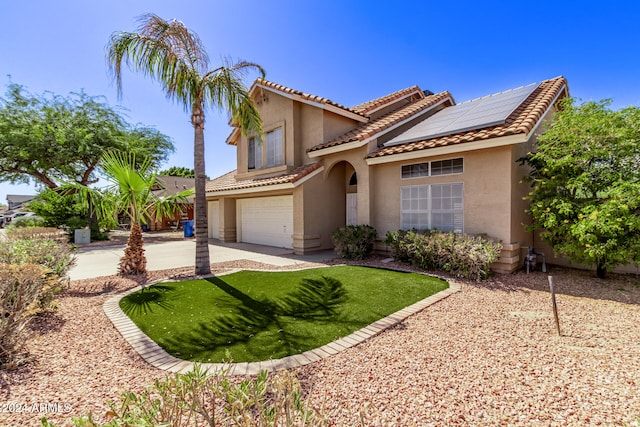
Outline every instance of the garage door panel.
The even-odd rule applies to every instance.
[[[278,196],[276,197],[269,197],[239,200],[239,221],[241,229],[240,238],[241,242],[260,244],[264,245],[288,248],[292,248],[293,220],[293,196]]]
[[[208,238],[219,239],[219,201],[209,201],[207,206],[208,218]]]

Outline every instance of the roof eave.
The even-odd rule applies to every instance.
[[[361,147],[389,132],[429,112],[448,101],[454,102],[451,97],[447,97],[433,105],[421,110],[407,118],[362,140],[351,141],[333,146],[308,152],[308,156],[312,158],[318,157],[352,149]]]
[[[415,94],[421,95],[421,98],[425,98],[425,95],[423,91],[417,87],[414,90],[398,98],[392,99],[381,105],[373,109],[367,111],[367,115],[371,115],[383,109],[388,107],[393,104],[403,99],[409,98]]]
[[[527,141],[530,134],[521,133],[519,134],[459,143],[439,147],[419,149],[412,151],[369,158],[365,159],[368,165],[375,165],[403,161],[420,159],[426,157],[431,157],[435,156],[460,153],[523,143]]]
[[[294,100],[305,104],[314,106],[318,108],[333,112],[334,113],[361,122],[367,122],[369,118],[351,111],[338,107],[334,105],[317,102],[303,98],[302,95],[287,93],[258,83],[256,86],[268,91],[275,93],[286,98]]]
[[[286,190],[291,190],[301,185],[305,182],[324,171],[324,166],[321,166],[299,179],[292,182],[259,186],[238,188],[226,190],[212,191],[206,191],[206,197],[214,197],[245,194],[253,194],[263,192],[268,192]]]
[[[251,187],[246,187],[226,190],[212,191],[206,191],[206,198],[215,197],[233,195],[246,194],[250,194],[270,191],[289,190],[295,188],[294,183],[283,183],[281,184],[277,184],[261,186]]]

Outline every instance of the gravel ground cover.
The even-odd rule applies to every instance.
[[[462,291],[407,319],[401,324],[349,350],[297,370],[310,400],[335,414],[334,426],[357,426],[363,417],[367,426],[520,425],[578,426],[591,425],[634,425],[640,413],[640,279],[635,276],[612,276],[606,282],[595,278],[591,272],[554,268],[550,272],[556,280],[558,306],[563,336],[556,335],[546,277],[543,273],[500,275],[481,283],[462,283]],[[29,345],[32,363],[1,375],[0,426],[36,426],[43,415],[60,425],[69,425],[70,417],[93,412],[102,421],[108,399],[117,399],[123,390],[140,391],[164,374],[144,362],[119,335],[102,311],[104,301],[116,293],[159,278],[189,276],[191,268],[150,273],[135,280],[114,276],[73,282],[60,299],[60,308],[54,315],[32,325],[40,336]],[[218,272],[232,268],[271,268],[275,267],[246,261],[211,266]],[[379,264],[376,257],[368,263]]]

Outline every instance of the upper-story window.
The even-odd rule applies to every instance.
[[[283,157],[283,151],[282,128],[280,127],[266,133],[266,166],[270,167],[284,164]]]
[[[248,146],[248,169],[258,169],[262,168],[262,143],[259,137],[253,137],[249,139]]]
[[[405,165],[401,166],[401,175],[402,179],[421,177],[445,175],[455,174],[463,172],[463,158],[455,158],[457,159],[452,159]]]
[[[282,127],[279,127],[266,133],[264,142],[258,137],[253,137],[249,139],[248,146],[248,169],[252,170],[262,168],[264,164],[267,167],[272,167],[284,164],[282,131]]]
[[[444,175],[455,174],[463,172],[463,158],[457,158],[453,159],[439,161],[435,161],[431,162],[431,176]]]

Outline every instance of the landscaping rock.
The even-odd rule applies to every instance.
[[[605,282],[595,278],[592,272],[550,268],[555,280],[562,337],[556,332],[545,273],[498,275],[484,282],[463,284],[461,291],[355,347],[297,370],[308,398],[330,412],[335,426],[357,426],[362,415],[366,425],[424,426],[467,425],[553,426],[630,425],[640,414],[640,280],[634,276],[611,275]],[[0,412],[0,425],[13,426],[39,425],[42,415],[59,425],[70,425],[69,418],[92,412],[97,420],[105,421],[107,399],[118,399],[122,390],[140,391],[166,373],[148,366],[122,338],[104,314],[102,305],[109,296],[161,277],[189,277],[192,267],[173,271],[151,272],[133,279],[114,276],[73,282],[60,298],[60,309],[52,316],[42,318],[32,326],[40,336],[29,345],[32,363],[1,374],[2,402],[20,404],[59,403],[66,412]],[[211,265],[215,272],[237,268],[276,268],[254,262],[242,261]],[[381,260],[375,257],[367,262],[376,266]],[[387,268],[396,263],[384,263]]]

